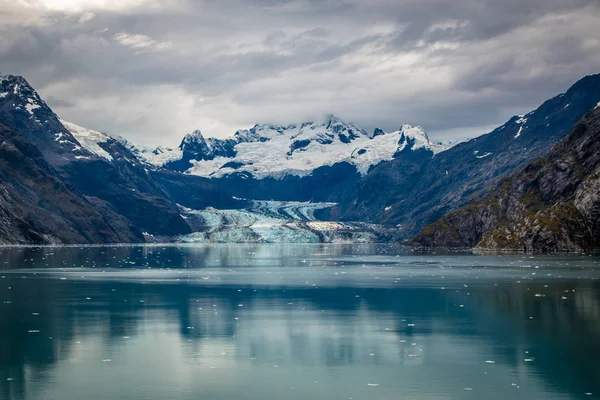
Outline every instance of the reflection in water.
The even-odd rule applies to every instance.
[[[316,399],[507,399],[597,398],[600,393],[598,358],[600,354],[600,266],[598,258],[583,256],[557,258],[524,256],[480,257],[465,255],[412,255],[386,246],[279,245],[217,246],[195,247],[0,248],[0,399],[263,399],[267,398]]]

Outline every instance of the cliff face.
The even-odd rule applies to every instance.
[[[487,134],[457,145],[434,156],[406,186],[393,186],[389,189],[380,191],[378,202],[386,207],[371,207],[372,200],[370,192],[359,192],[354,202],[342,216],[351,219],[359,215],[369,221],[393,225],[400,224],[404,237],[412,237],[425,227],[451,212],[469,204],[497,186],[503,179],[514,174],[539,157],[546,155],[556,143],[566,137],[577,122],[600,101],[600,75],[590,75],[577,82],[567,91],[545,102],[535,110],[525,115],[513,117],[503,125]],[[391,167],[384,175],[386,179],[394,174],[402,174],[403,170],[389,166],[379,165],[363,178],[361,185],[367,188],[383,182],[377,171]]]
[[[513,177],[504,179],[497,188],[487,194],[480,200],[449,214],[423,230],[413,241],[416,246],[471,247],[490,249],[514,249],[532,251],[552,251],[559,250],[572,251],[596,249],[600,248],[600,105],[584,116],[567,137],[553,147],[549,154],[531,163]]]
[[[90,203],[81,193],[65,182],[45,159],[37,147],[18,133],[0,122],[0,244],[111,243],[144,241],[141,232],[128,221],[114,214],[109,210],[100,210]]]

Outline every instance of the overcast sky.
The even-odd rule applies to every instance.
[[[200,128],[206,136],[226,136],[257,123],[290,123],[318,119],[330,113],[370,130],[376,127],[394,131],[403,123],[423,126],[433,139],[463,138],[484,133],[516,114],[526,113],[546,99],[566,90],[571,84],[587,74],[600,72],[600,0],[139,0],[0,0],[0,72],[23,75],[62,118],[93,129],[120,135],[146,145],[177,145],[184,134]]]

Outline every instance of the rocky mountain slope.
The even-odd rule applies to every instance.
[[[561,250],[570,251],[600,249],[600,102],[597,107],[591,111],[576,125],[567,138],[558,143],[547,156],[542,157],[531,163],[514,176],[503,180],[499,186],[479,200],[444,217],[437,222],[427,227],[413,240],[417,246],[474,247],[489,249],[514,249],[530,251],[552,251]]]
[[[0,121],[13,129],[40,149],[44,158],[68,184],[86,196],[87,200],[101,210],[105,210],[121,220],[122,225],[132,223],[143,232],[161,235],[172,235],[190,233],[189,227],[182,218],[176,205],[167,194],[151,177],[146,167],[119,141],[100,133],[62,122],[24,78],[16,76],[0,76]]]
[[[12,129],[0,122],[0,244],[17,244],[92,243],[106,243],[139,242],[144,240],[142,233],[131,223],[115,214],[109,209],[98,208],[62,179],[54,169],[47,163],[42,154],[30,141]]]
[[[399,164],[397,160],[381,164],[371,170],[361,181],[354,201],[348,205],[341,204],[339,212],[343,218],[353,220],[362,216],[362,220],[377,223],[399,225],[405,237],[410,237],[418,233],[425,226],[436,221],[446,214],[470,203],[497,185],[500,180],[516,172],[535,159],[548,153],[553,145],[567,135],[579,119],[600,101],[600,75],[592,75],[582,79],[571,87],[567,92],[545,102],[537,109],[523,116],[516,116],[490,133],[459,144],[435,156],[424,166],[407,170],[405,165]],[[375,199],[373,193],[379,194]]]

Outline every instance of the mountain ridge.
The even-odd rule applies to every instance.
[[[377,166],[363,179],[355,202],[341,207],[337,211],[345,219],[353,219],[362,216],[369,222],[394,225],[399,225],[407,238],[415,235],[424,227],[438,220],[447,213],[466,205],[496,185],[501,179],[514,173],[535,159],[548,153],[554,144],[569,134],[573,126],[600,101],[600,74],[586,76],[578,81],[565,92],[546,101],[536,109],[522,116],[514,116],[504,124],[489,133],[459,144],[433,157],[420,175],[407,185],[396,187],[390,185],[399,173],[393,166],[395,161]],[[369,207],[374,189],[381,195],[378,208]]]
[[[429,247],[475,247],[483,249],[511,249],[529,251],[575,251],[600,249],[600,104],[579,121],[568,136],[553,147],[549,154],[532,162],[514,176],[507,178],[495,189],[486,194],[483,198],[446,216],[423,230],[413,241],[413,245]]]
[[[115,215],[110,209],[97,206],[62,179],[53,167],[47,163],[39,149],[27,139],[0,121],[0,244],[16,244],[99,243],[144,242],[143,234],[129,222]]]
[[[167,193],[152,179],[145,166],[118,141],[106,135],[70,124],[73,133],[63,125],[60,119],[39,96],[23,77],[9,75],[0,77],[0,120],[35,145],[41,152],[46,160],[67,183],[85,196],[88,201],[109,213],[124,226],[134,224],[140,231],[160,235],[171,235],[189,233],[189,228],[181,216],[177,207],[171,200]],[[92,134],[107,136],[105,142],[95,143],[96,148],[90,150],[92,141],[82,140]],[[76,139],[73,132],[82,139],[81,143]]]
[[[253,128],[236,131],[232,136],[224,139],[207,138],[198,130],[186,135],[177,149],[167,149],[160,147],[153,150],[147,148],[131,145],[132,150],[141,160],[157,167],[212,178],[217,178],[241,172],[246,172],[258,179],[270,177],[284,177],[288,175],[305,176],[317,168],[343,162],[351,163],[363,176],[372,166],[391,159],[405,147],[404,136],[414,139],[413,148],[429,148],[435,153],[450,148],[450,144],[444,145],[431,142],[423,128],[404,125],[397,131],[387,133],[380,129],[375,129],[373,133],[369,133],[350,122],[345,122],[331,115],[324,123],[307,122],[287,125],[257,124]]]

